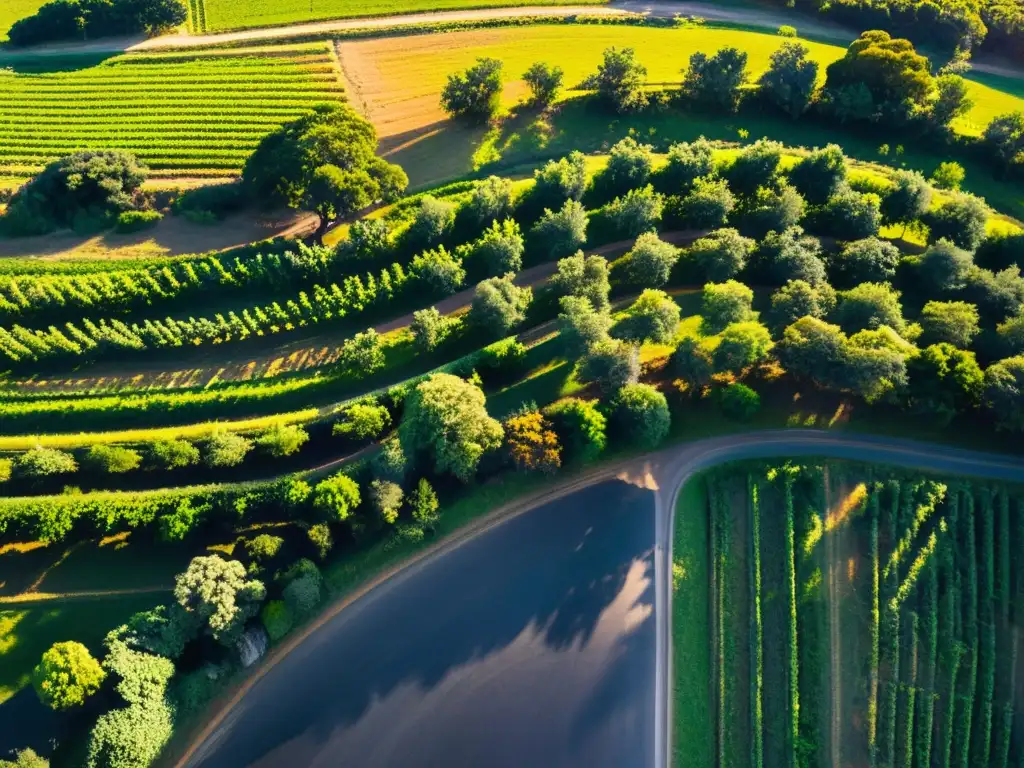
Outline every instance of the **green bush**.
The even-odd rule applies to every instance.
[[[360,402],[347,407],[342,413],[342,420],[332,426],[332,434],[345,436],[358,440],[374,439],[380,436],[391,424],[391,418],[387,408],[368,402]]]
[[[282,594],[285,603],[293,616],[300,620],[312,615],[322,598],[321,585],[321,580],[311,574],[307,574],[294,579],[283,589]]]
[[[207,465],[214,468],[236,466],[242,463],[253,446],[253,441],[248,439],[237,433],[223,430],[219,430],[212,435],[207,443],[205,460]]]
[[[338,473],[319,482],[315,487],[313,493],[313,507],[326,522],[344,522],[353,514],[361,499],[358,485],[355,480],[342,473]]]
[[[671,417],[665,396],[652,386],[644,384],[630,384],[621,388],[612,402],[612,422],[616,433],[628,444],[645,449],[654,448],[667,436],[671,425]]]
[[[78,642],[69,641],[56,643],[44,653],[40,662],[32,671],[32,684],[40,700],[50,708],[59,711],[81,707],[89,697],[97,692],[106,675],[100,665],[91,655],[86,647]]]
[[[177,704],[177,712],[181,715],[191,715],[201,712],[225,686],[234,670],[233,666],[228,661],[217,664],[208,663],[193,671],[180,675],[174,682],[174,699]]]
[[[275,600],[267,603],[263,608],[260,615],[261,621],[271,641],[276,643],[291,631],[293,624],[293,619],[291,610],[286,602],[282,600]]]
[[[154,227],[164,216],[158,211],[150,211],[146,210],[140,211],[133,210],[131,211],[125,211],[119,214],[115,227],[116,231],[123,234],[137,232]]]
[[[253,538],[244,541],[244,549],[250,561],[260,565],[265,565],[276,557],[281,551],[285,540],[281,537],[268,534],[260,534]]]
[[[174,712],[169,704],[162,700],[154,703],[132,705],[124,709],[116,709],[101,715],[90,733],[86,761],[87,768],[149,768],[172,735]]]
[[[78,465],[73,456],[68,453],[55,449],[38,446],[19,455],[15,461],[14,466],[15,474],[20,477],[33,478],[39,478],[62,474],[69,474],[77,471]]]
[[[7,458],[0,458],[0,483],[6,482],[10,480],[13,474],[14,460]]]
[[[544,409],[544,415],[551,421],[563,447],[566,461],[589,461],[594,459],[605,449],[607,421],[604,415],[597,409],[597,401],[588,401],[576,398],[566,398],[555,403]]]
[[[138,451],[120,446],[98,444],[90,447],[86,454],[86,464],[95,471],[110,473],[123,473],[138,468],[141,463],[141,455]]]
[[[0,768],[49,768],[49,761],[41,757],[33,749],[28,748],[14,752],[14,759],[10,761],[6,760],[0,760]]]
[[[198,449],[186,440],[169,440],[153,443],[150,448],[151,460],[160,468],[169,470],[187,467],[197,464],[200,458],[200,453]]]
[[[718,401],[721,409],[727,417],[740,421],[747,421],[755,415],[760,408],[760,397],[757,392],[742,383],[734,382],[719,391]]]
[[[325,523],[318,523],[313,525],[308,529],[307,534],[308,539],[315,549],[318,557],[321,561],[325,560],[333,547],[333,537],[329,526]]]
[[[309,436],[305,429],[298,425],[293,424],[287,425],[278,423],[265,432],[256,440],[256,444],[268,455],[275,458],[285,457],[297,453],[308,440]]]
[[[438,498],[431,485],[426,478],[420,478],[416,487],[409,497],[409,502],[412,516],[421,530],[425,528],[432,530],[436,527],[440,519],[439,504]]]

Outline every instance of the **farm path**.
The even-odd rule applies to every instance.
[[[171,591],[171,587],[146,587],[125,589],[85,591],[66,593],[26,592],[12,596],[0,596],[0,606],[8,606],[15,605],[24,607],[40,603],[52,604],[80,600],[87,600],[134,595],[166,593]]]
[[[556,18],[580,14],[613,16],[634,13],[665,17],[684,15],[750,25],[774,30],[783,25],[797,26],[801,33],[830,39],[845,44],[857,35],[850,29],[828,21],[786,11],[767,8],[723,6],[706,2],[622,0],[614,0],[606,6],[545,6],[473,9],[327,21],[200,35],[176,34],[147,39],[140,37],[118,37],[83,43],[46,44],[10,53],[0,52],[0,62],[11,56],[57,56],[72,53],[120,53],[179,48],[215,47],[219,45],[249,42],[256,44],[272,40],[277,42],[334,32],[373,29],[390,29],[434,23],[545,16]],[[1010,63],[999,59],[972,60],[973,70],[1003,77],[1024,79],[1024,71]]]

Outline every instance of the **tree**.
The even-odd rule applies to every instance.
[[[37,446],[19,455],[15,460],[14,467],[14,473],[17,477],[30,478],[38,478],[71,473],[78,471],[78,465],[74,458],[71,454],[55,449]]]
[[[696,102],[731,112],[735,111],[739,103],[742,88],[747,78],[746,68],[748,57],[747,53],[733,47],[724,47],[710,57],[700,51],[690,55],[689,66],[683,81],[683,91]]]
[[[588,178],[585,157],[580,151],[573,151],[570,155],[555,161],[549,161],[540,169],[534,172],[534,186],[530,193],[530,198],[538,213],[545,208],[558,208],[569,200],[580,201],[586,188]]]
[[[403,446],[397,436],[393,435],[382,442],[380,453],[373,459],[372,466],[374,474],[379,477],[400,482],[404,479],[407,469],[407,460]]]
[[[621,387],[617,392],[612,403],[612,424],[615,432],[629,444],[645,449],[652,449],[664,440],[671,428],[671,417],[665,396],[651,385],[633,383]]]
[[[607,396],[618,391],[622,387],[636,382],[640,374],[639,351],[635,345],[612,339],[606,339],[597,342],[591,346],[580,362],[579,375],[582,380],[596,383],[602,394]]]
[[[652,174],[654,157],[651,145],[641,144],[631,137],[627,136],[612,146],[609,152],[607,166],[594,178],[594,187],[605,201],[646,185]]]
[[[200,456],[199,450],[186,440],[169,440],[154,442],[150,448],[152,460],[160,468],[168,470],[176,469],[194,465],[198,463]]]
[[[720,334],[718,344],[715,348],[712,356],[714,371],[721,373],[738,373],[752,366],[764,362],[774,345],[768,329],[757,321],[747,321],[729,325]]]
[[[109,645],[109,651],[103,663],[104,667],[117,683],[116,690],[127,703],[145,705],[163,701],[167,686],[175,671],[174,663],[170,659],[137,650],[119,642],[115,642]]]
[[[835,144],[831,144],[823,149],[816,149],[797,163],[789,172],[789,180],[805,199],[813,205],[822,205],[835,195],[846,188],[847,169],[846,160],[841,147]]]
[[[555,101],[562,86],[564,75],[562,67],[549,65],[543,62],[535,62],[524,74],[522,79],[529,86],[531,94],[530,103],[536,107],[545,108]]]
[[[435,470],[439,472],[449,472],[465,483],[471,479],[483,454],[500,446],[503,435],[501,425],[487,414],[484,394],[478,387],[452,374],[435,374],[417,386],[407,397],[403,419],[399,431],[402,447],[416,455],[427,453],[432,457]]]
[[[974,101],[970,98],[967,83],[963,77],[952,73],[939,75],[935,80],[936,98],[931,104],[927,115],[927,119],[932,128],[942,133],[948,132],[953,121],[968,114],[974,105]]]
[[[632,249],[625,255],[625,270],[630,284],[639,287],[659,287],[665,285],[669,280],[671,272],[679,258],[679,251],[675,246],[663,241],[654,232],[647,232],[637,238]]]
[[[55,711],[66,711],[83,705],[85,700],[97,692],[106,675],[100,665],[91,655],[86,647],[80,643],[71,641],[55,643],[44,653],[40,662],[32,671],[32,684],[41,702]]]
[[[606,339],[613,321],[608,313],[597,311],[586,297],[569,295],[560,299],[561,311],[558,316],[560,337],[567,355],[571,357],[580,357],[595,343]]]
[[[929,346],[908,359],[908,405],[913,411],[947,423],[957,414],[969,411],[978,405],[984,381],[983,373],[977,363],[973,353],[964,351],[946,343],[940,343]]]
[[[710,384],[714,369],[712,354],[709,344],[693,337],[687,336],[682,340],[674,351],[670,359],[671,370],[686,384],[686,389],[692,394],[699,394],[704,388]]]
[[[415,279],[421,282],[428,293],[433,296],[446,296],[457,292],[465,280],[466,273],[458,257],[446,250],[442,245],[435,250],[428,250],[416,256],[411,263],[410,275]]]
[[[939,240],[946,239],[961,248],[971,251],[975,251],[984,239],[989,212],[984,200],[968,193],[954,193],[936,209],[928,213],[926,222],[930,228],[929,242],[933,243]]]
[[[506,446],[512,461],[517,470],[523,472],[539,472],[551,474],[557,471],[561,465],[561,449],[557,436],[548,420],[536,409],[508,417],[504,425]]]
[[[247,579],[244,566],[236,560],[225,560],[217,555],[194,557],[185,572],[176,576],[174,596],[179,605],[195,616],[217,642],[230,646],[240,636],[246,621],[257,614],[266,595],[265,587],[259,580]]]
[[[806,46],[798,43],[787,42],[771,55],[769,67],[762,75],[759,81],[761,96],[794,119],[803,114],[813,100],[817,86],[818,63],[808,57],[810,52]]]
[[[942,239],[930,246],[920,259],[919,266],[920,276],[932,291],[940,293],[951,291],[962,287],[973,262],[971,255],[948,240]]]
[[[806,316],[822,319],[832,312],[836,305],[837,299],[835,291],[826,282],[814,287],[802,280],[791,280],[772,295],[770,316],[775,327],[781,329]]]
[[[916,53],[911,42],[904,39],[894,39],[886,32],[878,30],[865,31],[849,47],[844,57],[827,66],[825,93],[833,109],[840,118],[878,119],[895,124],[906,122],[913,114],[924,106],[933,89],[933,79],[930,74],[930,64],[927,58]],[[864,95],[855,96],[861,108],[850,110],[851,98],[859,89]]]
[[[267,206],[287,205],[293,208],[312,207],[321,213],[321,221],[315,237],[321,237],[333,221],[349,217],[370,201],[395,201],[408,186],[408,179],[400,167],[376,157],[377,137],[374,127],[347,105],[319,105],[312,112],[284,125],[263,138],[244,166],[242,176],[244,186],[251,198]]]
[[[885,224],[902,224],[906,227],[918,221],[930,207],[932,196],[932,188],[920,172],[900,169],[893,172],[892,179],[894,185],[883,196],[881,206],[882,219]]]
[[[915,352],[914,347],[900,337],[889,327],[883,326],[875,330],[863,330],[850,336],[844,348],[840,376],[837,382],[838,388],[854,393],[870,404],[885,399],[893,400],[906,386],[908,381],[906,359]]]
[[[392,246],[391,239],[391,232],[387,222],[381,219],[362,219],[352,223],[348,231],[347,238],[339,243],[337,247],[338,254],[343,257],[359,260],[372,261],[382,258],[390,252]]]
[[[359,440],[373,439],[380,436],[391,424],[391,417],[386,407],[371,402],[356,403],[346,408],[342,415],[342,420],[334,424],[331,434],[344,436]]]
[[[447,200],[441,200],[431,195],[423,195],[420,200],[413,219],[405,235],[404,244],[411,250],[429,249],[441,245],[453,228],[456,217],[456,206]]]
[[[280,458],[289,456],[299,451],[304,444],[309,440],[309,434],[300,425],[277,423],[265,432],[256,440],[256,444],[268,455],[275,458]]]
[[[549,258],[558,258],[569,254],[586,243],[586,234],[589,218],[583,206],[577,200],[568,200],[558,212],[553,212],[549,209],[545,209],[544,214],[533,229],[534,238],[546,251]]]
[[[619,338],[639,344],[648,341],[660,344],[668,344],[673,341],[680,322],[680,307],[669,295],[662,291],[646,288],[629,309],[627,315],[615,326],[614,335]]]
[[[595,459],[604,449],[606,444],[606,418],[597,407],[597,401],[589,401],[576,398],[568,398],[558,401],[544,410],[544,415],[549,418],[562,445],[566,462],[578,461],[583,462]]]
[[[317,483],[313,491],[313,507],[323,520],[330,522],[343,522],[351,518],[355,510],[359,506],[361,499],[358,483],[346,474],[338,472]]]
[[[131,648],[151,654],[176,659],[182,654],[187,643],[194,639],[199,627],[195,618],[176,603],[157,606],[153,609],[133,614],[126,623],[110,631],[104,640],[104,644],[108,649],[118,642]]]
[[[118,34],[134,35],[140,33],[155,34],[170,30],[185,23],[187,19],[187,10],[182,0],[114,0],[107,2],[92,0],[57,0],[43,4],[33,15],[25,16],[14,23],[8,33],[11,45],[23,46],[65,39],[89,39]]]
[[[1017,432],[1024,431],[1024,356],[1017,356],[998,361],[987,368],[984,375],[983,403],[1000,429]]]
[[[236,466],[242,463],[247,455],[253,447],[254,442],[235,432],[218,429],[209,438],[206,448],[205,463],[211,468]]]
[[[97,444],[90,447],[86,454],[86,463],[95,471],[115,474],[130,471],[140,466],[142,458],[140,452],[121,446]]]
[[[581,250],[573,255],[562,259],[558,262],[556,274],[551,278],[551,286],[556,296],[572,295],[587,298],[595,309],[601,312],[608,312],[610,308],[609,294],[610,290],[609,269],[607,260],[597,255],[584,256]]]
[[[528,287],[517,287],[513,281],[513,276],[510,272],[503,277],[494,277],[480,282],[477,286],[469,313],[469,322],[491,336],[502,337],[525,320],[527,309],[532,299],[532,290]]]
[[[756,246],[756,242],[743,236],[735,229],[730,228],[718,230],[694,242],[689,250],[689,257],[695,262],[704,278],[710,282],[723,282],[735,276],[744,269]]]
[[[1004,348],[1012,355],[1017,355],[1024,354],[1024,314],[1020,314],[1008,319],[997,326],[997,333]]]
[[[597,73],[586,81],[585,85],[596,90],[600,97],[621,114],[639,110],[647,105],[648,97],[643,88],[647,72],[646,68],[637,63],[634,48],[617,49],[613,46],[603,51],[603,62],[599,64]]]
[[[940,189],[954,191],[960,191],[961,185],[965,178],[965,170],[962,165],[956,162],[943,162],[934,171],[931,178],[931,183],[936,187]]]
[[[509,219],[512,215],[514,208],[514,192],[512,180],[493,175],[482,181],[477,182],[473,189],[472,195],[465,207],[467,214],[477,226],[485,226],[501,220]]]
[[[434,306],[430,308],[414,312],[411,329],[416,347],[422,352],[430,352],[445,341],[453,325],[450,318],[443,316]]]
[[[441,95],[441,106],[450,116],[476,122],[485,122],[496,114],[500,105],[502,85],[502,62],[494,58],[477,58],[476,63],[463,71],[450,74]]]
[[[846,243],[842,247],[838,256],[831,263],[831,271],[838,286],[851,286],[865,282],[891,282],[895,276],[901,257],[899,249],[891,243],[873,236]]]
[[[881,223],[880,198],[872,193],[863,194],[844,186],[815,211],[813,217],[814,225],[824,232],[841,240],[855,240],[876,236]]]
[[[776,355],[786,371],[798,377],[813,381],[821,386],[835,387],[840,378],[843,362],[846,338],[839,326],[830,324],[816,318],[807,316],[799,319],[785,329],[782,340],[776,345]]]
[[[775,181],[781,160],[783,147],[781,143],[764,139],[760,139],[754,143],[742,149],[729,166],[725,170],[724,174],[732,191],[741,196],[746,197],[754,195],[760,188],[769,186]]]
[[[420,525],[431,530],[437,527],[440,519],[438,498],[432,487],[426,478],[420,478],[414,490],[410,495],[410,504],[412,517]]]
[[[804,234],[803,228],[791,227],[785,230],[769,232],[756,250],[752,269],[767,284],[780,286],[791,280],[802,280],[815,287],[826,281],[826,269],[820,257],[821,251],[821,244],[816,238]]]
[[[900,301],[900,292],[885,283],[862,283],[852,289],[838,293],[839,301],[835,314],[835,318],[842,329],[848,333],[866,329],[876,329],[884,325],[900,332],[905,328]]]
[[[1014,163],[1019,162],[1024,151],[1024,110],[996,116],[986,128],[984,134],[984,142],[997,161],[1002,164],[1004,170]]]
[[[710,283],[704,285],[702,297],[702,328],[704,332],[710,334],[719,332],[732,323],[742,322],[750,318],[752,311],[753,291],[745,285],[732,279],[720,284]]]
[[[702,136],[693,142],[682,142],[671,145],[667,153],[666,164],[655,176],[656,186],[660,191],[671,194],[688,192],[698,179],[710,176],[715,171],[714,150],[712,143]]]
[[[977,305],[984,324],[989,325],[1000,322],[1011,316],[1019,313],[1024,306],[1024,281],[1016,264],[996,273],[974,266],[968,266],[965,273],[960,298]]]
[[[339,363],[346,373],[354,378],[364,378],[382,369],[386,361],[381,336],[372,328],[359,333],[344,342]]]
[[[476,273],[491,276],[519,272],[522,268],[522,262],[525,249],[524,240],[518,223],[512,219],[505,219],[500,223],[495,219],[479,239],[468,248],[464,260]]]
[[[670,214],[684,226],[696,229],[716,228],[724,226],[736,205],[735,197],[730,190],[727,182],[723,179],[702,178],[696,180],[689,191],[682,197],[671,200]]]
[[[760,397],[756,391],[739,382],[732,382],[719,391],[718,401],[721,409],[727,417],[740,421],[747,421],[755,415],[760,408]]]
[[[980,330],[978,309],[975,305],[960,301],[943,302],[929,301],[922,309],[920,321],[923,330],[922,339],[925,343],[932,344],[946,343],[965,350]]]
[[[173,708],[162,698],[160,701],[132,705],[126,708],[115,709],[100,715],[90,734],[86,758],[86,768],[148,768],[156,759],[173,733]]]
[[[649,184],[642,188],[632,190],[614,200],[605,207],[605,212],[617,235],[627,238],[653,232],[661,221],[664,208],[664,198]]]
[[[381,519],[385,524],[392,525],[397,521],[404,496],[401,486],[391,481],[376,479],[370,482],[370,497],[371,503]]]
[[[27,748],[26,749],[15,752],[14,761],[0,760],[0,768],[49,768],[49,761],[41,757],[33,749]]]
[[[149,171],[133,154],[115,150],[77,152],[50,163],[36,177],[20,188],[12,198],[0,223],[4,232],[10,236],[20,236],[44,234],[59,228],[107,228],[120,213],[135,208],[134,199]]]

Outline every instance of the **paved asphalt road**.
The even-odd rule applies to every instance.
[[[807,430],[791,430],[734,435],[690,443],[575,477],[567,495],[535,505],[403,571],[346,608],[270,668],[211,731],[186,764],[195,768],[330,766],[484,768],[570,766],[629,768],[668,765],[670,724],[670,572],[672,516],[679,488],[692,473],[724,461],[744,458],[813,455],[864,460],[1000,479],[1024,480],[1024,462],[1011,457],[993,456],[904,441]]]

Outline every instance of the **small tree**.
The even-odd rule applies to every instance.
[[[597,408],[596,401],[588,401],[575,398],[566,398],[557,402],[545,409],[544,413],[550,420],[563,446],[566,461],[589,461],[595,459],[603,450],[606,444],[606,418]]]
[[[410,495],[409,502],[413,519],[423,527],[431,530],[435,529],[440,519],[438,498],[431,485],[426,478],[420,478],[414,490]]]
[[[820,319],[825,317],[832,312],[836,305],[837,299],[835,291],[826,283],[813,286],[802,280],[791,280],[772,295],[770,316],[775,327],[781,329],[787,327],[801,318],[807,316]]]
[[[625,238],[636,237],[644,233],[654,232],[661,221],[664,205],[664,198],[653,190],[653,186],[649,184],[642,188],[632,190],[614,200],[606,206],[605,211],[618,236]]]
[[[805,235],[801,227],[791,227],[785,230],[769,232],[756,250],[754,264],[754,270],[765,283],[780,286],[791,280],[802,280],[814,286],[827,282],[825,266],[820,257],[821,251],[821,244],[816,238]]]
[[[309,435],[301,426],[294,424],[289,425],[278,423],[262,434],[256,441],[261,450],[271,457],[278,458],[289,456],[299,451],[304,444],[309,440]]]
[[[750,197],[742,201],[739,212],[740,227],[746,234],[761,236],[772,233],[782,232],[796,226],[804,215],[806,204],[801,195],[790,185],[783,184],[776,187],[761,187]]]
[[[185,440],[169,440],[153,443],[150,449],[152,460],[159,468],[169,470],[187,467],[197,464],[200,458],[200,452],[195,446]]]
[[[692,394],[698,394],[710,383],[714,369],[711,350],[708,345],[693,337],[688,336],[683,339],[674,351],[670,360],[671,369],[686,385],[686,389]]]
[[[307,573],[293,579],[282,589],[282,596],[292,615],[299,619],[303,619],[312,615],[322,599],[322,579],[319,574]]]
[[[86,757],[86,768],[146,768],[154,762],[173,733],[173,708],[164,698],[156,701],[111,710],[101,715],[90,733]]]
[[[585,209],[578,201],[569,199],[557,213],[546,208],[543,215],[532,231],[534,238],[546,251],[549,258],[558,258],[572,253],[586,243],[586,235],[589,219]]]
[[[617,49],[613,46],[604,50],[602,63],[598,67],[597,73],[586,81],[585,85],[595,89],[603,100],[607,101],[617,112],[624,113],[636,111],[647,105],[648,97],[643,88],[647,72],[646,68],[637,63],[634,48]]]
[[[500,275],[521,270],[523,257],[525,249],[524,240],[518,223],[512,219],[506,219],[500,223],[495,219],[479,239],[468,248],[464,260],[476,274],[482,274],[488,276]]]
[[[245,622],[257,614],[267,592],[260,581],[247,579],[244,567],[237,560],[225,560],[217,555],[194,557],[187,570],[175,578],[174,598],[180,606],[192,614],[205,626],[214,639],[228,646],[232,645],[243,630]]]
[[[1005,321],[997,326],[997,332],[999,339],[1007,353],[1011,355],[1017,355],[1024,354],[1024,312]]]
[[[720,284],[710,283],[704,285],[702,299],[702,327],[705,333],[716,333],[733,323],[742,322],[750,318],[752,311],[753,291],[745,285],[732,279]]]
[[[680,307],[670,296],[662,291],[647,288],[628,310],[628,314],[615,326],[614,335],[619,338],[638,343],[648,341],[660,344],[667,344],[673,341],[680,322]]]
[[[339,362],[343,369],[352,377],[358,379],[367,377],[382,369],[386,362],[383,345],[380,335],[372,328],[357,334],[344,343]]]
[[[1017,432],[1024,431],[1024,373],[1024,356],[1017,356],[998,361],[986,369],[984,376],[983,403],[1000,429]]]
[[[763,73],[759,81],[761,96],[794,119],[799,117],[807,109],[814,97],[817,86],[818,63],[808,57],[810,52],[807,47],[799,43],[786,42],[771,55],[769,68]]]
[[[593,344],[606,339],[613,321],[608,313],[595,310],[589,300],[583,296],[570,296],[560,298],[561,311],[558,316],[560,335],[566,354],[572,357],[578,357],[585,353]]]
[[[929,301],[922,309],[920,321],[923,330],[922,341],[928,344],[947,343],[961,349],[967,349],[980,330],[978,308],[973,304],[960,301],[943,302]]]
[[[1024,111],[1018,111],[997,116],[989,123],[984,133],[984,142],[994,157],[1001,165],[1004,170],[1014,163],[1019,161],[1024,151]]]
[[[738,373],[752,366],[764,362],[772,348],[774,346],[767,328],[754,320],[730,325],[723,330],[713,353],[713,365],[716,372],[723,373]]]
[[[607,166],[594,178],[594,187],[600,194],[602,199],[606,200],[642,187],[648,183],[653,169],[654,157],[651,145],[639,143],[628,135],[610,148]]]
[[[876,236],[881,223],[880,198],[872,193],[863,194],[846,187],[835,194],[819,209],[814,212],[813,219],[815,225],[832,236],[844,240],[855,240]]]
[[[544,108],[552,104],[556,99],[563,83],[564,74],[561,67],[549,65],[543,62],[536,62],[523,74],[523,79],[531,91],[530,103],[537,107]]]
[[[434,307],[413,312],[413,320],[410,327],[416,347],[422,352],[430,352],[443,343],[449,334],[453,326],[451,319],[444,316]]]
[[[670,216],[684,227],[696,229],[711,229],[724,226],[736,206],[736,200],[724,179],[701,178],[696,180],[687,194],[680,198],[670,199]]]
[[[612,403],[612,421],[615,432],[629,444],[645,449],[655,448],[667,436],[671,425],[671,417],[665,396],[653,387],[645,384],[630,384],[619,389]]]
[[[379,477],[397,482],[401,482],[404,478],[407,470],[408,461],[400,440],[394,435],[382,442],[381,451],[373,458],[372,466],[374,474]]]
[[[609,299],[610,287],[608,262],[599,255],[584,256],[581,250],[575,254],[562,259],[558,262],[556,274],[551,278],[551,284],[554,294],[560,296],[571,295],[585,297],[597,311],[607,312],[611,309]]]
[[[731,189],[738,195],[751,196],[760,188],[771,185],[775,180],[781,160],[783,147],[780,143],[765,139],[761,139],[742,150],[725,170],[725,176]]]
[[[580,362],[579,375],[582,380],[596,383],[603,394],[609,395],[617,391],[624,385],[637,382],[640,373],[639,350],[635,345],[616,340],[606,339],[593,344]]]
[[[902,306],[900,302],[900,292],[885,283],[863,283],[850,290],[839,292],[839,302],[835,313],[836,319],[842,329],[848,333],[866,329],[876,329],[882,326],[887,326],[899,332],[903,330],[905,325],[902,315]]]
[[[905,228],[919,220],[930,207],[932,196],[932,188],[918,171],[895,170],[892,177],[894,186],[888,190],[882,199],[881,208],[884,224],[903,224]]]
[[[921,257],[919,264],[920,276],[934,292],[948,292],[961,288],[973,264],[971,254],[947,240],[938,240]]]
[[[639,236],[625,258],[625,268],[630,284],[639,287],[659,287],[668,283],[672,269],[678,260],[680,253],[676,247],[661,240],[654,232],[648,232]]]
[[[844,189],[847,175],[846,159],[840,146],[833,143],[822,149],[816,149],[797,163],[789,172],[789,179],[794,186],[807,201],[813,205],[820,205],[825,203],[834,195]]]
[[[474,188],[470,199],[466,205],[466,210],[472,221],[481,226],[492,224],[496,221],[506,219],[511,216],[514,208],[514,194],[512,180],[492,175],[486,179],[477,183]]]
[[[449,76],[441,95],[441,107],[451,116],[477,122],[487,121],[497,113],[499,107],[502,87],[502,61],[490,58],[478,58],[474,65],[461,72],[454,73]]]
[[[725,47],[709,58],[705,53],[696,52],[691,55],[683,83],[683,91],[696,102],[731,112],[736,110],[739,103],[741,89],[747,78],[746,68],[748,57],[747,53],[733,47]]]
[[[718,399],[719,405],[726,416],[737,421],[748,421],[760,410],[760,397],[756,391],[739,382],[732,382],[720,391]]]
[[[253,441],[248,439],[237,433],[224,430],[218,430],[213,433],[207,442],[205,459],[205,463],[211,468],[237,466],[243,462],[246,456],[250,452],[254,445]]]
[[[370,484],[370,501],[380,518],[385,524],[392,525],[397,521],[404,496],[401,486],[389,480],[374,479]]]
[[[354,403],[346,408],[342,415],[342,420],[335,424],[332,429],[332,435],[340,435],[358,440],[374,439],[380,436],[391,424],[391,417],[387,409],[383,406],[377,405],[372,402]]]
[[[477,286],[469,313],[469,322],[480,329],[489,336],[502,337],[525,320],[526,312],[532,299],[532,290],[528,287],[517,287],[512,280],[514,276],[510,273],[502,277],[496,277],[480,282]]]
[[[926,222],[930,229],[928,242],[935,242],[941,239],[947,239],[957,246],[970,251],[975,251],[984,239],[989,215],[988,207],[982,199],[966,193],[955,193],[935,210],[928,213]]]
[[[49,768],[49,762],[46,758],[40,757],[33,749],[28,748],[15,752],[14,761],[0,760],[0,768]]]
[[[965,178],[965,169],[957,162],[948,161],[940,164],[933,173],[931,179],[931,183],[936,187],[943,190],[960,191],[961,185]]]
[[[32,671],[32,684],[41,702],[55,711],[63,711],[83,706],[85,700],[97,692],[106,675],[100,665],[91,655],[86,647],[79,642],[57,642],[44,653],[40,662]]]
[[[689,255],[707,281],[714,283],[720,283],[734,277],[744,269],[756,246],[755,241],[744,237],[736,230],[730,228],[719,230],[694,242],[689,251]]]
[[[429,250],[415,257],[412,262],[410,273],[413,278],[420,282],[429,294],[433,296],[447,296],[457,292],[464,282],[466,274],[459,258],[446,250],[442,245],[435,250]]]
[[[573,151],[570,155],[555,161],[549,161],[534,173],[534,187],[529,196],[537,213],[546,208],[558,208],[569,200],[580,200],[586,188],[588,176],[585,157],[580,151]]]
[[[293,627],[294,619],[288,606],[283,600],[274,600],[267,603],[261,611],[260,619],[271,641],[275,643],[284,638]]]
[[[974,105],[973,101],[970,97],[967,83],[964,78],[956,74],[941,74],[935,79],[936,97],[930,106],[927,116],[928,121],[932,128],[942,133],[948,132],[953,121],[968,114]]]
[[[715,169],[713,144],[702,136],[693,142],[682,142],[671,145],[668,151],[666,165],[655,176],[656,187],[663,192],[671,194],[688,192],[697,180],[712,175]]]
[[[74,458],[71,454],[55,449],[37,446],[19,455],[15,460],[14,467],[14,474],[19,477],[32,478],[38,478],[71,473],[78,471],[78,465]]]
[[[329,525],[325,523],[316,523],[307,529],[307,537],[310,543],[316,551],[316,555],[321,561],[325,560],[333,547],[334,543],[332,534]]]
[[[440,200],[431,195],[424,195],[420,200],[419,205],[406,233],[404,243],[406,247],[412,250],[429,249],[440,245],[451,232],[455,222],[456,214],[456,206],[445,200]]]
[[[832,272],[836,279],[836,283],[841,286],[851,286],[866,282],[891,282],[895,276],[897,267],[902,256],[898,248],[890,242],[873,237],[869,237],[844,244],[838,257],[831,262]]]
[[[313,508],[326,522],[344,522],[350,518],[360,503],[361,499],[358,485],[355,480],[340,472],[318,482],[313,491]]]
[[[510,457],[517,470],[523,472],[540,472],[548,474],[556,472],[561,465],[561,448],[556,434],[549,423],[539,411],[533,410],[510,417],[504,424],[506,446]]]
[[[120,446],[98,444],[90,447],[86,455],[86,462],[94,471],[116,474],[127,472],[139,467],[142,459],[141,454],[137,451]]]

